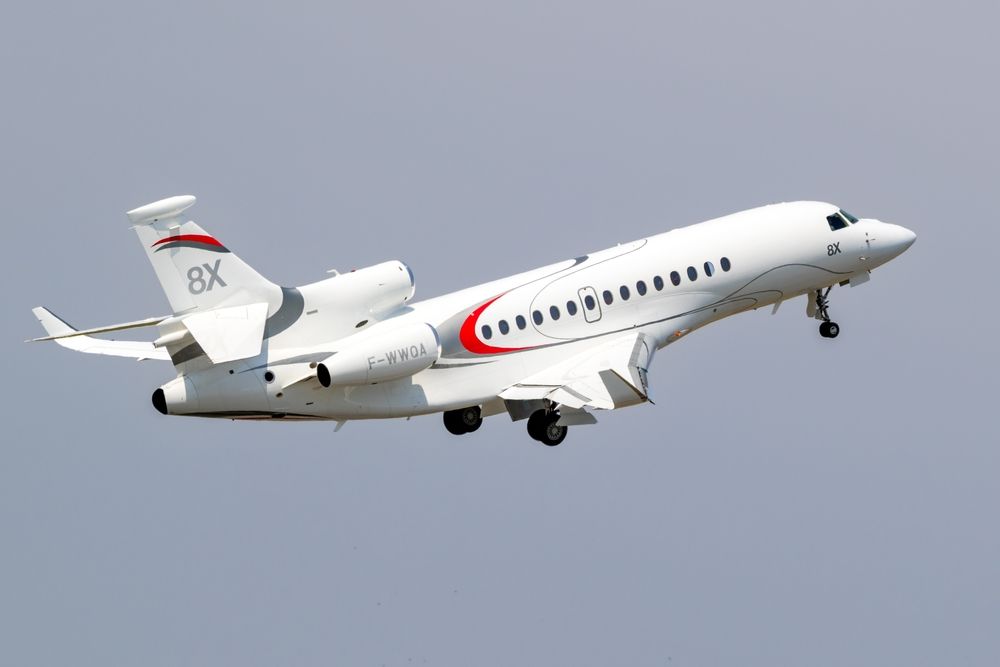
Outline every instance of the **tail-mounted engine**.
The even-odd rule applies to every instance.
[[[440,342],[434,327],[425,323],[414,323],[381,331],[377,327],[344,340],[342,348],[317,366],[317,378],[324,387],[347,385],[373,384],[408,377],[429,367],[440,357]]]

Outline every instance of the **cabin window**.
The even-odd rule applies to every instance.
[[[577,312],[577,306],[575,302],[571,300],[566,303],[566,310],[570,316],[574,316]]]
[[[550,316],[553,320],[558,320],[560,316],[560,312],[558,308],[554,305],[549,308]]]
[[[645,282],[640,280],[636,284],[636,289],[637,293],[641,296],[645,295],[647,292],[647,287]]]
[[[532,314],[533,321],[537,325],[541,325],[543,321],[543,315],[539,310],[535,310]]]
[[[488,325],[483,325],[481,329],[482,337],[486,340],[492,339],[492,328]]]
[[[589,294],[584,297],[584,302],[586,309],[591,311],[595,309],[596,305],[596,300]]]
[[[519,330],[524,330],[526,327],[526,322],[525,318],[521,315],[517,315],[515,319],[516,325]]]
[[[607,305],[611,305],[613,302],[613,294],[608,290],[603,290],[603,297],[604,301]]]
[[[847,227],[848,224],[845,218],[838,213],[835,213],[826,217],[830,228],[833,232]]]
[[[680,274],[676,271],[672,271],[670,274],[670,280],[674,286],[679,286],[681,282]]]
[[[696,281],[698,276],[696,269],[692,266],[687,267],[687,274],[690,281]]]
[[[731,268],[731,264],[730,260],[726,257],[722,257],[720,261],[721,268],[724,272],[728,272]]]
[[[703,266],[705,273],[707,277],[710,277],[715,273],[714,266],[711,262],[705,262]]]
[[[653,281],[654,288],[658,291],[661,291],[664,287],[664,282],[662,277],[658,276],[654,276]]]
[[[501,334],[504,335],[508,334],[510,329],[507,320],[500,320],[498,324],[498,328]]]
[[[619,290],[622,299],[627,301],[630,297],[630,292],[627,286],[622,285]]]

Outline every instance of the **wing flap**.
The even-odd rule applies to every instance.
[[[529,401],[546,400],[577,411],[589,408],[609,410],[648,401],[647,370],[656,346],[643,333],[634,333],[617,339],[564,361],[507,388],[498,395],[506,401]]]

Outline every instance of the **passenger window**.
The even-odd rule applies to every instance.
[[[481,331],[484,339],[488,340],[492,338],[492,328],[488,325],[483,325]]]
[[[835,213],[826,217],[830,228],[833,232],[847,227],[847,221],[837,213]]]
[[[636,289],[639,295],[641,296],[645,295],[647,291],[647,287],[644,281],[638,281],[636,284]]]
[[[584,299],[584,303],[586,308],[592,311],[596,306],[596,302],[592,295],[586,295]]]
[[[577,312],[577,304],[573,301],[568,301],[566,304],[566,310],[570,316],[574,316]]]
[[[541,312],[537,310],[535,310],[532,315],[533,320],[536,325],[541,325],[543,321],[543,316]]]
[[[603,299],[607,305],[611,305],[613,301],[613,295],[608,289],[603,292]]]
[[[509,323],[505,320],[499,320],[498,327],[501,334],[505,335],[509,333]]]
[[[526,322],[525,318],[521,315],[517,315],[515,319],[516,325],[519,330],[524,330],[526,327]]]
[[[558,320],[560,316],[560,310],[555,306],[551,306],[549,310],[551,318],[554,320]]]
[[[698,276],[695,267],[689,266],[687,269],[687,274],[690,281],[696,281]]]
[[[654,286],[657,291],[661,291],[664,287],[664,282],[661,277],[657,275],[658,276],[654,276],[653,283]]]
[[[627,301],[630,297],[630,292],[627,286],[620,286],[620,294],[622,299]]]
[[[724,272],[728,272],[730,270],[731,266],[730,260],[726,257],[722,257],[720,261],[721,267]]]
[[[674,286],[679,286],[681,282],[681,277],[677,271],[672,271],[670,274],[670,280]]]
[[[704,270],[707,277],[711,277],[714,273],[714,265],[710,262],[705,262],[703,266],[704,266]]]

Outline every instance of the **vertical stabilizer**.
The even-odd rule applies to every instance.
[[[197,199],[189,194],[167,198],[132,210],[127,213],[175,314],[214,308],[221,305],[231,306],[262,302],[277,304],[281,299],[281,289],[264,278],[220,242],[191,220],[186,220],[185,212]]]

